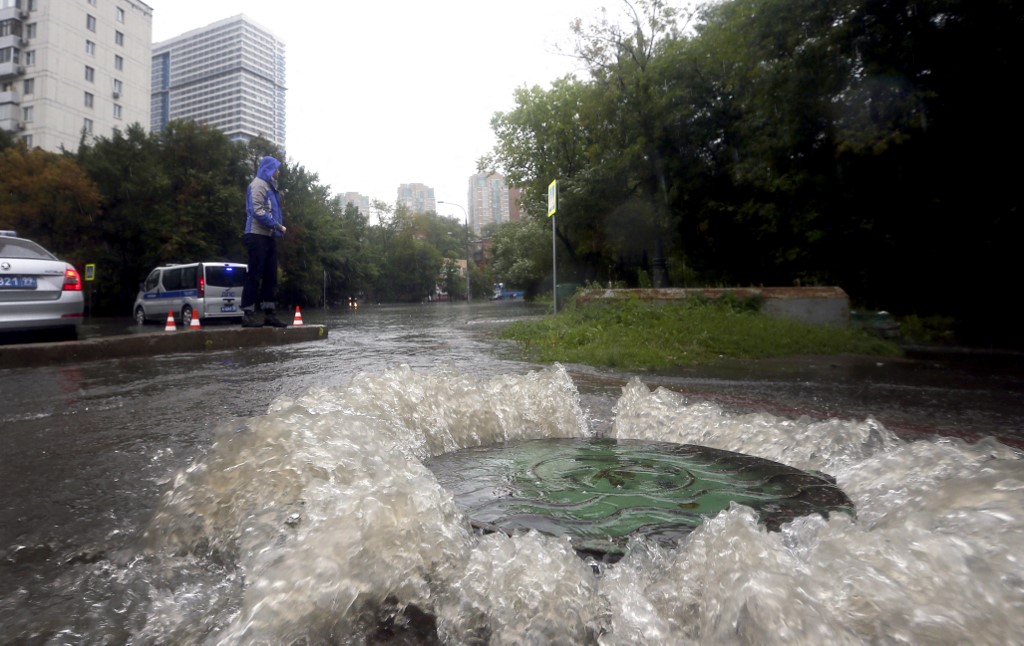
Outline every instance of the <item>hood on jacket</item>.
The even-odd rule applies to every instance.
[[[272,181],[274,173],[281,165],[281,162],[271,156],[266,156],[261,159],[257,173],[257,177],[269,183]]]

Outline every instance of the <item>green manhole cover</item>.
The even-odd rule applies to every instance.
[[[839,511],[854,515],[853,503],[828,475],[806,472],[762,458],[702,446],[635,440],[595,439],[545,439],[466,449],[439,456],[425,462],[445,488],[452,492],[457,505],[467,513],[473,527],[483,531],[499,531],[509,534],[530,528],[551,535],[568,535],[578,551],[614,560],[622,556],[627,539],[635,534],[671,546],[734,501],[755,509],[768,529],[776,530],[784,523],[799,516]]]

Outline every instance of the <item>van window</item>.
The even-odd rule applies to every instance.
[[[207,285],[221,287],[244,287],[246,271],[243,267],[206,266],[206,277]]]
[[[198,286],[197,275],[198,277],[198,266],[193,265],[182,268],[182,289],[191,289]]]
[[[174,269],[165,269],[163,273],[163,286],[166,291],[174,291],[182,289],[182,268],[176,268]]]
[[[160,270],[155,270],[150,273],[145,282],[145,291],[155,291],[159,283],[160,274]]]

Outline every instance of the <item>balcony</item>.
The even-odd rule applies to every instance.
[[[0,63],[0,80],[7,80],[22,75],[25,71],[24,66],[13,62]]]
[[[16,106],[20,104],[20,94],[16,91],[12,90],[10,91],[0,91],[0,106],[5,106],[12,105]],[[2,111],[0,111],[0,118],[2,118]]]

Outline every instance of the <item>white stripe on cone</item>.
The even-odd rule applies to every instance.
[[[299,306],[296,306],[295,315],[293,323],[293,327],[304,326],[302,319],[300,308]]]

